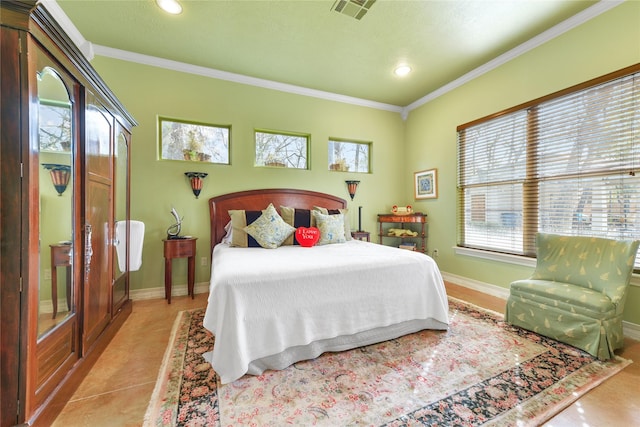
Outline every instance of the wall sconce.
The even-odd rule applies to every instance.
[[[50,171],[51,179],[56,191],[58,192],[58,196],[62,195],[66,189],[69,181],[71,171],[71,167],[69,165],[55,164],[45,163],[41,165],[46,169]]]
[[[202,189],[203,183],[203,179],[209,175],[207,173],[197,172],[185,172],[185,174],[190,180],[191,187],[194,195],[195,195],[197,199]]]
[[[361,181],[352,180],[348,180],[344,182],[346,182],[348,191],[352,201],[353,201],[356,193],[357,188],[360,182]]]

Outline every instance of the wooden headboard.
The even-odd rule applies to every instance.
[[[246,210],[264,210],[270,202],[279,211],[281,205],[302,209],[313,209],[314,205],[330,209],[339,209],[346,208],[346,200],[329,194],[305,190],[293,189],[260,189],[231,193],[214,197],[209,200],[211,236],[211,249],[225,237],[224,227],[231,220],[227,210],[239,209]]]

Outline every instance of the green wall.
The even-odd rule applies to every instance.
[[[430,224],[430,249],[439,248],[438,264],[443,271],[474,280],[508,288],[509,282],[530,275],[531,268],[455,254],[456,236],[456,171],[456,126],[468,122],[640,62],[640,2],[627,2],[472,81],[412,111],[406,123],[406,151],[413,154],[408,165],[412,171],[438,167],[439,195],[437,200],[415,202],[416,209],[428,211]],[[640,287],[632,286],[625,312],[625,319],[640,325]],[[407,173],[404,177],[405,197],[410,200],[413,177]]]
[[[363,228],[374,232],[376,225],[376,214],[388,211],[403,198],[401,192],[405,162],[404,149],[404,124],[399,114],[286,93],[97,56],[92,64],[139,123],[134,129],[132,147],[131,218],[145,222],[146,227],[142,269],[131,274],[132,289],[158,288],[164,285],[164,264],[162,239],[166,237],[166,230],[173,221],[170,211],[173,205],[183,218],[182,234],[197,236],[196,282],[208,282],[210,271],[208,198],[229,192],[260,188],[298,188],[330,193],[349,200],[351,226],[356,230],[358,206],[363,206]],[[157,160],[157,115],[231,126],[231,165],[218,165],[192,162]],[[254,141],[253,131],[257,128],[297,132],[311,134],[310,170],[253,167]],[[329,136],[372,142],[372,174],[327,171],[327,143]],[[208,172],[200,198],[194,198],[185,171]],[[186,286],[186,260],[174,260],[173,287]],[[345,183],[345,179],[361,180],[354,202],[350,201]]]
[[[93,59],[93,65],[140,124],[134,129],[132,152],[132,218],[146,222],[142,269],[131,274],[133,289],[157,288],[163,285],[162,239],[172,220],[168,210],[173,206],[184,216],[183,233],[198,236],[196,282],[208,282],[210,257],[207,198],[228,192],[257,188],[290,187],[316,190],[348,198],[344,179],[361,179],[355,202],[348,202],[353,214],[363,205],[363,228],[370,231],[375,242],[376,214],[388,211],[392,205],[410,204],[429,215],[429,249],[439,248],[438,262],[443,272],[507,288],[511,281],[529,275],[531,268],[454,254],[456,231],[456,129],[459,125],[636,63],[640,62],[640,2],[627,2],[470,82],[410,112],[404,123],[399,114],[269,90],[102,57]],[[230,166],[199,164],[175,161],[157,161],[157,115],[232,126]],[[253,168],[253,132],[255,128],[311,133],[311,171]],[[373,142],[371,175],[327,171],[327,140],[330,136]],[[417,201],[413,199],[413,171],[438,168],[438,199]],[[194,199],[183,172],[192,170],[208,173],[200,199]],[[624,319],[640,325],[640,287],[632,287]],[[183,286],[186,281],[185,262],[174,261],[174,285]],[[356,215],[351,215],[351,225],[357,225]],[[206,266],[201,265],[201,257],[206,257]]]

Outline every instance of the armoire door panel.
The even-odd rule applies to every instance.
[[[111,187],[95,180],[89,180],[86,184],[86,224],[90,226],[90,231],[85,231],[89,247],[85,247],[85,251],[90,253],[85,259],[84,312],[84,337],[83,341],[84,353],[91,347],[93,343],[111,320],[111,252],[110,248],[111,222],[110,207]]]
[[[70,370],[79,358],[77,351],[77,317],[74,312],[72,317],[66,320],[62,325],[51,332],[46,339],[40,341],[37,345],[37,362],[36,385],[34,400],[34,407],[40,406],[60,383]]]
[[[88,105],[86,111],[86,144],[85,148],[86,158],[86,166],[89,173],[101,176],[109,180],[112,180],[112,150],[111,145],[112,125],[113,121],[94,99],[92,95],[88,94]]]
[[[113,219],[112,200],[113,186],[112,143],[113,119],[91,92],[87,92],[85,158],[85,233],[84,306],[83,355],[89,350],[111,320],[111,298],[113,253],[112,249],[113,231]]]
[[[114,224],[126,222],[126,235],[131,234],[128,223],[129,215],[129,172],[129,149],[131,134],[116,121],[114,148],[114,195],[113,200]],[[129,300],[129,280],[130,244],[129,240],[123,241],[114,230],[113,261],[113,273],[114,277],[112,294],[113,316],[116,316],[121,307]]]

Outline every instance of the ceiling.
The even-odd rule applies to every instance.
[[[209,71],[214,76],[295,91],[310,90],[313,96],[335,95],[378,103],[383,106],[404,108],[501,58],[513,57],[534,40],[539,44],[611,7],[611,2],[564,0],[404,0],[377,0],[366,15],[360,20],[332,11],[334,0],[248,1],[244,0],[208,1],[180,0],[184,12],[175,16],[160,10],[152,0],[42,0],[48,8],[57,8],[66,24],[75,41],[97,54],[149,62],[150,57],[160,66]],[[394,75],[393,70],[400,63],[409,64],[414,70],[403,79]]]

